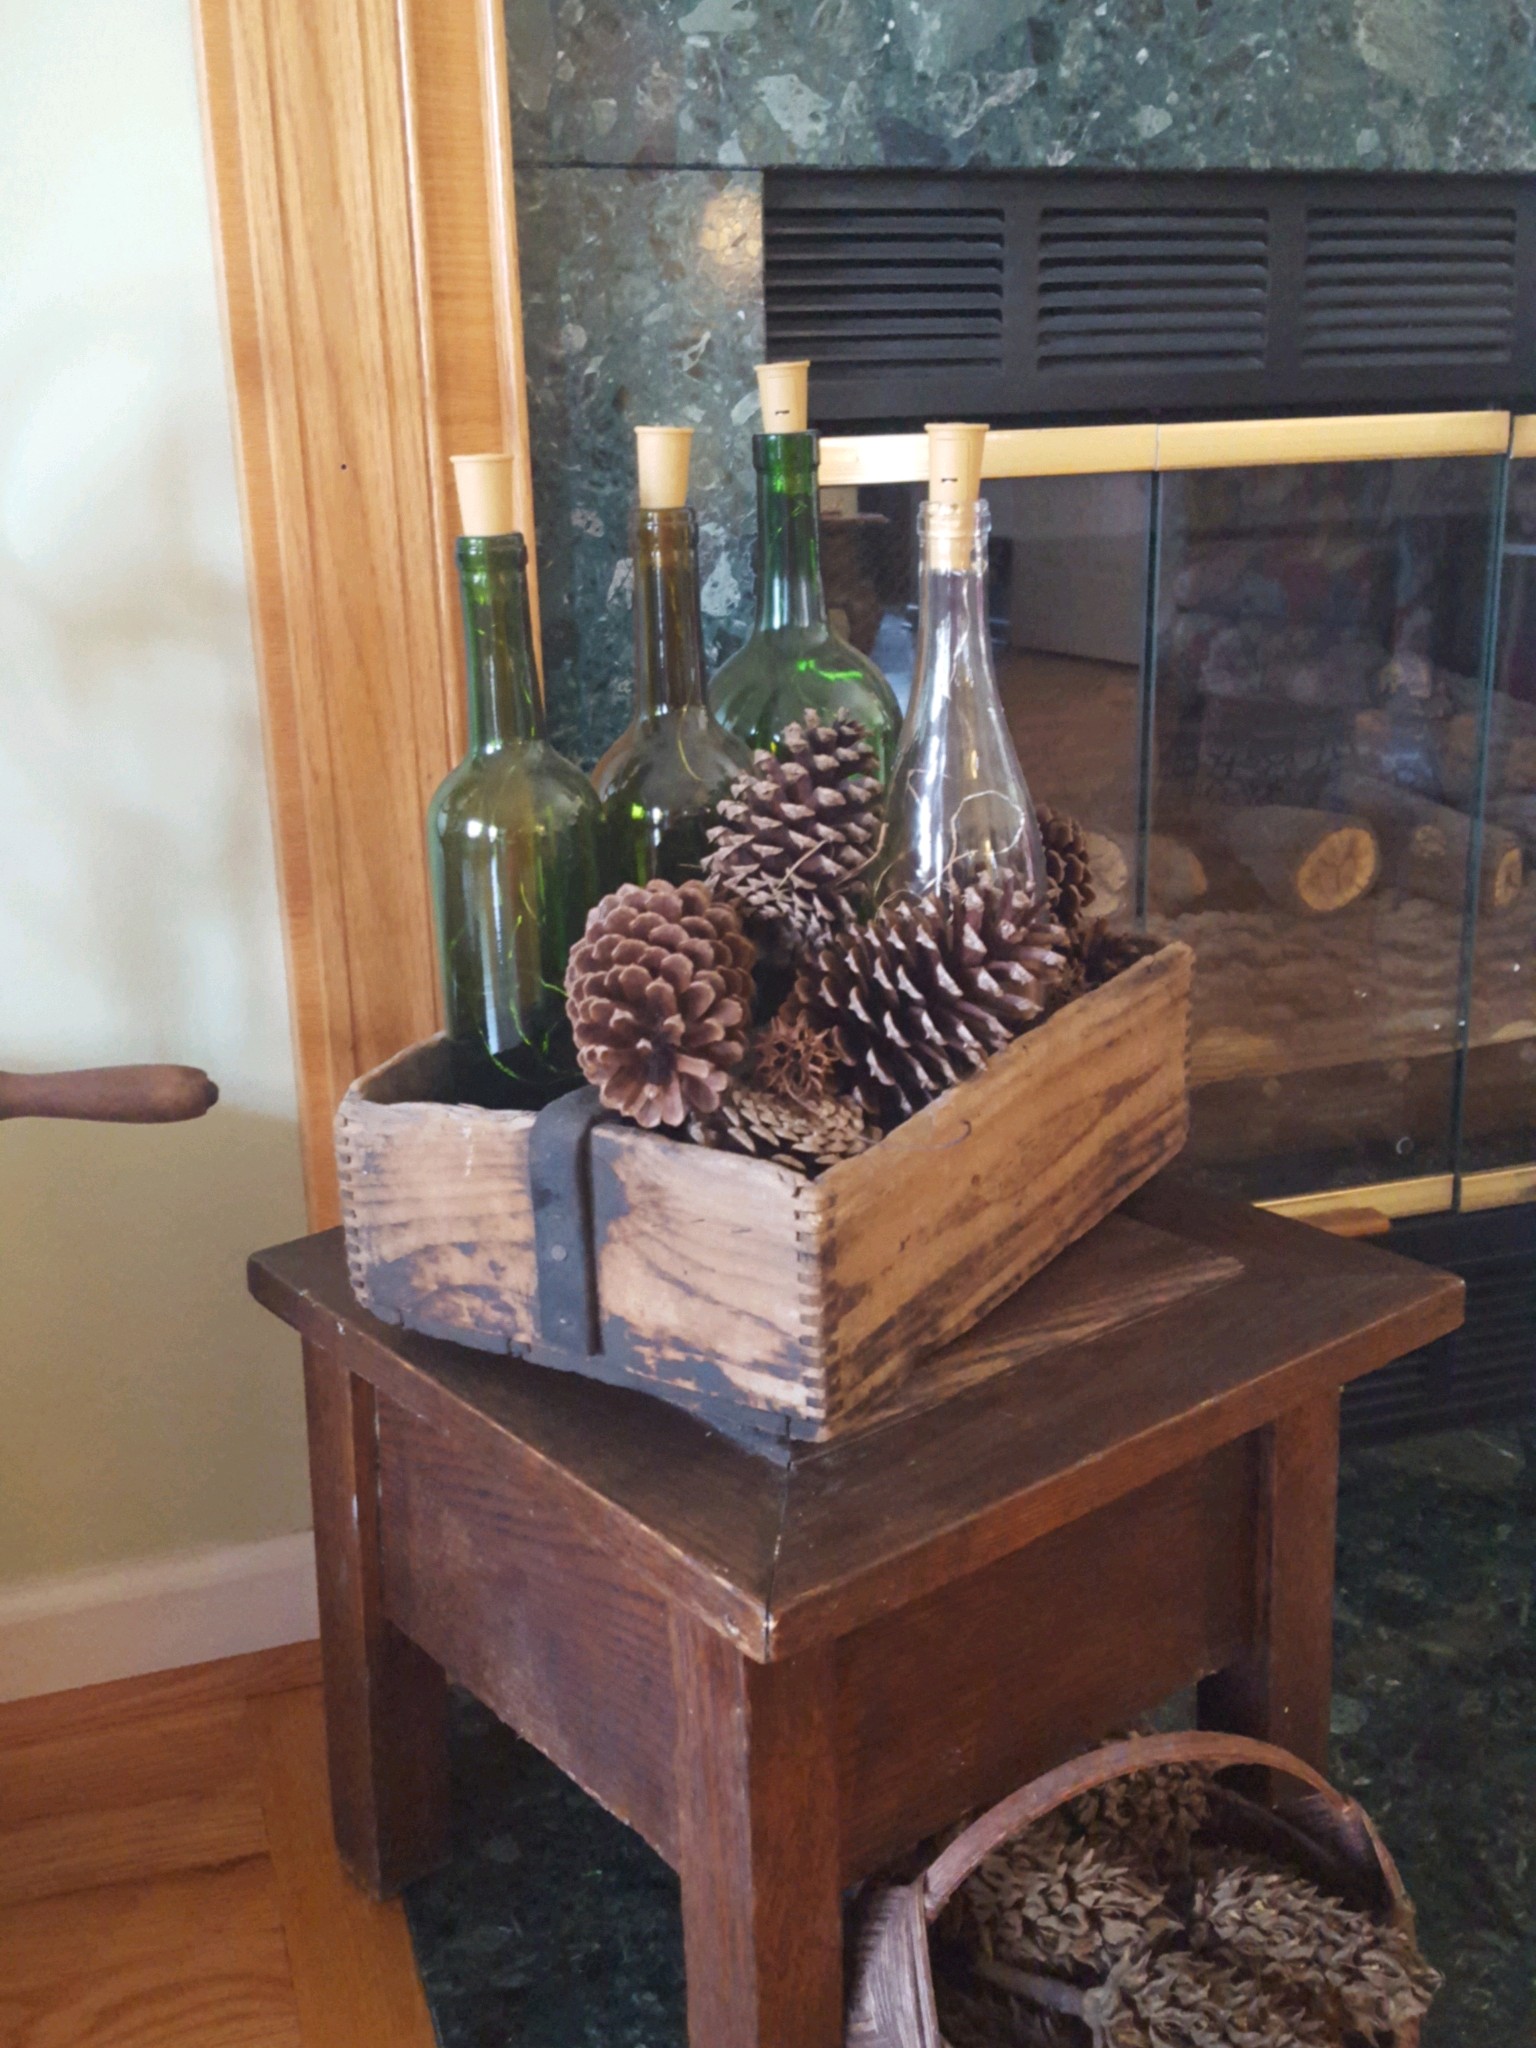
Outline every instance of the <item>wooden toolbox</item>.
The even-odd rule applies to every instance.
[[[824,1440],[898,1407],[921,1359],[967,1330],[1176,1156],[1187,1134],[1186,1046],[1192,954],[1173,943],[1063,1008],[872,1148],[810,1180],[775,1164],[683,1143],[610,1119],[583,1119],[585,1090],[536,1116],[445,1102],[449,1061],[441,1038],[414,1047],[354,1083],[337,1114],[337,1147],[350,1276],[360,1303],[385,1322],[646,1388],[754,1441]]]

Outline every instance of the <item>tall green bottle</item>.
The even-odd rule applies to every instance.
[[[566,958],[600,892],[597,805],[585,776],[549,744],[532,638],[525,539],[513,530],[510,457],[454,458],[464,532],[457,545],[468,675],[469,754],[438,787],[428,811],[428,851],[449,1037],[459,1098],[492,1107],[536,1107],[581,1083],[563,998]]]
[[[872,662],[832,631],[828,620],[820,560],[817,436],[807,431],[807,362],[761,365],[757,371],[765,431],[753,438],[758,523],[756,620],[749,640],[715,673],[708,698],[718,721],[753,747],[773,747],[789,724],[838,716],[855,718],[868,730],[884,779],[890,773],[901,712],[887,679]]]
[[[640,491],[631,526],[636,660],[635,713],[632,723],[599,762],[591,777],[601,805],[604,886],[695,877],[702,871],[715,804],[750,760],[750,751],[716,724],[705,703],[696,516],[686,502],[691,428],[637,428]]]

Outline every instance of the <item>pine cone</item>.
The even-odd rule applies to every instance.
[[[964,1077],[1043,1014],[1066,967],[1066,934],[1032,904],[1022,880],[1001,869],[963,884],[950,885],[938,897],[898,897],[886,902],[870,924],[839,934],[799,969],[795,1000],[814,1025],[831,1033],[845,1071],[845,1085],[873,1118],[890,1128]]]
[[[1057,920],[1072,938],[1083,929],[1095,894],[1092,881],[1087,840],[1082,827],[1070,815],[1039,805],[1037,814],[1045,855],[1047,900]]]
[[[870,1127],[859,1105],[849,1097],[829,1096],[803,1105],[747,1084],[736,1083],[711,1115],[689,1119],[689,1133],[699,1144],[767,1159],[802,1173],[811,1173],[868,1149],[881,1134]]]
[[[567,973],[567,1003],[582,1073],[600,1088],[602,1103],[646,1128],[681,1125],[689,1113],[706,1114],[716,1107],[746,1049],[753,992],[754,949],[731,905],[716,902],[703,882],[669,883],[654,879],[643,887],[628,883],[599,902],[588,915],[584,936],[571,950]]]
[[[718,897],[736,904],[749,928],[767,946],[789,956],[822,941],[857,915],[867,869],[880,841],[884,805],[875,755],[862,724],[845,718],[827,726],[788,726],[775,753],[759,751],[716,808],[720,822],[710,829],[712,848],[704,867]]]
[[[1111,929],[1104,919],[1092,921],[1083,933],[1080,944],[1083,985],[1090,989],[1099,987],[1140,960],[1159,950],[1161,942],[1152,934]]]
[[[835,1092],[839,1058],[831,1033],[816,1027],[800,1010],[793,995],[760,1034],[752,1050],[751,1078],[756,1086],[768,1094],[809,1107],[820,1104]]]

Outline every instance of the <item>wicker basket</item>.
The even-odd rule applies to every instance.
[[[1158,1765],[1195,1763],[1218,1771],[1235,1766],[1261,1766],[1291,1789],[1278,1808],[1293,1828],[1349,1875],[1384,1921],[1412,1930],[1413,1911],[1395,1864],[1366,1813],[1307,1765],[1284,1750],[1238,1736],[1195,1732],[1131,1738],[1069,1760],[990,1809],[957,1838],[912,1882],[872,1887],[860,1905],[846,2048],[942,2048],[928,1934],[947,1903],[987,1856],[1022,1831],[1088,1791]],[[1417,2021],[1399,2031],[1395,2048],[1418,2048],[1420,2029]]]

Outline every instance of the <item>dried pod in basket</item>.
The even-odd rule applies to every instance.
[[[737,905],[753,935],[782,958],[791,958],[853,920],[862,900],[867,870],[880,841],[884,808],[876,755],[862,724],[847,718],[826,725],[788,726],[775,753],[759,751],[719,804],[705,871],[718,896]]]
[[[839,1051],[846,1087],[874,1119],[891,1128],[963,1078],[1044,1014],[1067,968],[1066,934],[1032,899],[1025,882],[1011,871],[999,870],[947,885],[938,896],[889,898],[869,924],[837,935],[801,965],[794,999],[809,1021],[830,1034]]]
[[[600,1091],[602,1103],[646,1128],[683,1125],[689,1114],[708,1114],[716,1107],[745,1053],[750,1024],[755,950],[731,905],[718,902],[704,883],[653,880],[645,885],[625,884],[593,906],[584,935],[571,950],[567,973],[567,999],[581,1071]]]

